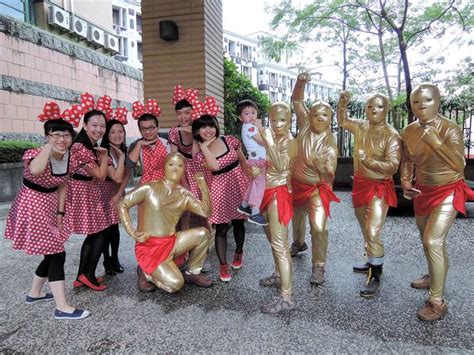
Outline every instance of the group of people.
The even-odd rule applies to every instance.
[[[273,254],[275,272],[259,281],[262,286],[277,286],[280,295],[262,305],[261,312],[275,314],[293,309],[292,257],[305,250],[306,217],[309,221],[312,249],[311,284],[319,285],[324,282],[331,202],[340,202],[332,189],[337,163],[337,148],[331,128],[333,112],[329,103],[317,101],[308,109],[304,103],[304,88],[310,80],[309,74],[303,73],[298,76],[291,100],[297,117],[298,134],[295,139],[291,133],[291,108],[284,102],[273,103],[268,113],[269,127],[262,127],[256,104],[247,99],[238,104],[237,112],[242,123],[242,137],[246,155],[238,138],[222,134],[216,117],[220,110],[212,96],[200,102],[198,90],[176,86],[173,94],[177,123],[169,132],[167,141],[158,135],[161,111],[156,100],[132,103],[132,117],[137,120],[141,137],[127,149],[125,142],[126,108],[112,110],[110,97],[104,96],[95,101],[89,93],[81,94],[81,102],[62,112],[54,102],[47,102],[39,118],[44,124],[46,145],[25,152],[23,185],[13,203],[8,217],[5,238],[13,240],[13,248],[44,257],[37,269],[26,302],[30,304],[54,299],[56,303],[55,319],[80,319],[89,316],[89,311],[73,308],[66,300],[64,275],[65,243],[71,233],[86,235],[81,250],[77,276],[72,286],[102,291],[107,288],[104,278],[96,276],[96,269],[102,254],[107,275],[124,272],[118,258],[119,240],[119,221],[134,240],[139,289],[146,293],[157,288],[176,293],[186,283],[208,288],[213,284],[203,271],[213,238],[219,263],[219,279],[223,282],[231,281],[232,271],[242,268],[245,233],[245,220],[263,226]],[[414,288],[430,288],[429,298],[417,314],[422,320],[431,321],[442,318],[448,309],[443,294],[447,270],[446,237],[458,211],[463,212],[466,198],[474,198],[474,193],[464,182],[463,136],[458,126],[438,114],[440,95],[436,86],[425,84],[417,87],[409,97],[418,120],[406,127],[402,136],[385,121],[390,102],[384,95],[376,94],[368,99],[365,108],[367,121],[347,118],[348,93],[342,91],[337,108],[337,119],[340,126],[354,133],[354,174],[353,205],[364,239],[367,263],[353,268],[355,272],[368,272],[368,281],[359,294],[369,299],[379,292],[384,254],[382,231],[388,208],[397,204],[393,178],[401,163],[402,188],[406,198],[414,199],[415,213],[430,273],[411,283]],[[131,168],[140,163],[142,172],[139,186],[125,194]],[[236,241],[232,264],[227,260],[227,234],[231,227]],[[132,222],[129,211],[136,204],[138,208],[137,223]],[[293,244],[288,244],[288,224],[293,221]],[[43,286],[48,279],[52,294],[44,293]],[[82,117],[82,130],[76,135],[73,127],[77,127]]]

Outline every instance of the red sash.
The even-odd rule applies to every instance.
[[[166,148],[160,140],[158,139],[154,148],[150,146],[142,146],[142,176],[139,183],[144,183],[160,179],[164,177],[164,166],[166,157],[168,153],[167,152]]]
[[[140,267],[144,272],[148,274],[152,274],[155,270],[170,254],[174,247],[176,239],[176,235],[170,235],[172,236],[158,237],[151,236],[146,242],[142,243],[135,243],[135,252],[136,258]]]
[[[279,222],[286,226],[288,225],[293,216],[293,198],[292,194],[288,190],[287,185],[283,185],[279,186],[265,189],[264,195],[261,203],[260,210],[263,211],[273,198],[276,195],[278,211]]]
[[[387,204],[392,207],[397,207],[397,199],[393,179],[375,180],[354,175],[352,198],[354,208],[361,207],[370,203],[372,199],[376,196],[380,199],[384,199]]]
[[[321,182],[313,185],[309,185],[302,183],[295,179],[292,179],[291,181],[293,189],[293,205],[297,207],[302,207],[311,196],[316,189],[319,191],[319,195],[321,199],[326,215],[330,218],[330,202],[332,201],[340,203],[340,199],[335,195],[330,184]]]
[[[428,186],[415,184],[415,187],[421,191],[420,195],[414,199],[414,205],[415,215],[422,216],[429,214],[436,207],[440,204],[450,195],[454,192],[453,206],[456,210],[466,216],[465,204],[467,200],[474,200],[474,190],[470,189],[465,182],[463,178],[454,183],[440,186]]]

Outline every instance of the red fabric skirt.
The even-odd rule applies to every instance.
[[[293,189],[293,205],[297,207],[302,207],[311,196],[316,189],[319,191],[319,195],[321,199],[326,215],[330,218],[330,202],[332,201],[340,203],[340,199],[335,195],[330,184],[321,182],[321,183],[310,185],[302,183],[295,179],[292,179],[291,181]]]
[[[474,200],[474,191],[468,187],[463,178],[454,183],[440,186],[428,186],[416,184],[415,187],[421,191],[420,195],[414,199],[414,205],[415,215],[419,216],[423,216],[428,214],[450,195],[454,192],[454,196],[453,205],[456,210],[466,216],[465,204],[467,200]]]
[[[279,222],[286,226],[288,225],[293,216],[293,196],[289,191],[287,185],[283,185],[275,187],[266,189],[261,203],[260,210],[263,211],[271,201],[276,194],[278,210]]]
[[[176,240],[176,235],[170,235],[172,236],[158,237],[151,236],[146,242],[142,243],[135,243],[135,253],[137,261],[140,267],[144,272],[148,274],[152,274],[157,267],[169,256],[174,247]]]
[[[354,208],[358,208],[370,203],[374,196],[380,199],[384,199],[387,204],[392,207],[397,207],[397,199],[393,179],[375,180],[366,178],[355,175],[354,177],[352,197]]]

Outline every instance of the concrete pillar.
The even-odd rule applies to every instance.
[[[222,13],[222,0],[142,0],[142,12],[143,30],[142,34],[143,46],[144,95],[146,99],[151,98],[156,98],[163,112],[160,121],[160,127],[169,128],[176,124],[174,107],[171,103],[174,86],[180,83],[184,88],[192,87],[198,89],[203,100],[205,95],[215,96],[218,103],[223,109],[223,36]],[[160,39],[159,24],[163,20],[172,20],[178,25],[179,33],[179,41],[169,42]],[[220,113],[219,120],[223,123],[223,115]]]

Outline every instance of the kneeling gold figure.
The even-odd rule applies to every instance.
[[[212,286],[212,281],[200,273],[206,256],[211,237],[209,230],[203,227],[195,228],[184,231],[176,232],[176,226],[184,211],[189,211],[203,217],[208,217],[211,212],[211,207],[208,187],[202,174],[196,174],[195,178],[202,195],[202,202],[195,198],[193,194],[179,185],[185,171],[185,158],[179,153],[172,153],[167,156],[165,163],[165,177],[160,180],[153,181],[143,184],[126,194],[116,207],[121,221],[128,234],[136,241],[135,252],[139,267],[139,274],[143,273],[148,280],[158,287],[170,293],[176,292],[181,289],[185,281],[203,287],[208,287]],[[188,251],[190,252],[188,269],[182,274],[174,262],[174,258]],[[136,229],[133,228],[128,209],[138,204],[138,224]]]

